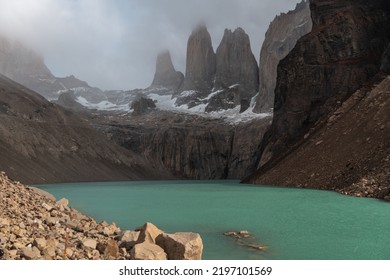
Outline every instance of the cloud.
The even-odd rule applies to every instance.
[[[269,24],[276,15],[294,8],[298,0],[187,0],[74,0],[0,0],[0,33],[17,38],[37,50],[45,57],[46,63],[56,76],[63,76],[73,74],[93,85],[106,89],[125,89],[147,87],[153,79],[156,55],[163,49],[169,49],[175,66],[179,71],[185,72],[186,43],[193,28],[200,22],[205,22],[212,37],[215,50],[222,38],[225,28],[234,29],[241,26],[250,36],[254,55],[258,58],[262,41]]]

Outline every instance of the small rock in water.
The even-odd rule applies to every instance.
[[[253,243],[251,244],[247,244],[247,247],[255,249],[262,251],[268,250],[267,249],[268,247],[263,244],[257,244]]]

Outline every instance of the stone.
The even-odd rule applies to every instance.
[[[147,241],[142,243],[136,244],[133,248],[130,253],[131,255],[131,259],[136,260],[167,260],[167,255],[162,248],[154,244]]]
[[[22,253],[21,255],[26,259],[29,260],[36,260],[41,259],[41,254],[38,248],[34,247],[25,247],[21,249]]]
[[[36,238],[35,240],[34,238],[33,246],[37,247],[38,249],[42,251],[43,250],[46,248],[47,242],[46,244],[46,239],[42,238]]]
[[[266,245],[257,243],[250,243],[252,244],[247,244],[247,247],[261,251],[265,251],[269,248]]]
[[[106,247],[104,251],[104,259],[108,260],[117,259],[118,259],[120,255],[119,252],[119,248],[117,242],[114,240],[110,239],[107,243]]]
[[[69,203],[68,199],[64,198],[60,199],[59,201],[57,201],[56,205],[59,206],[61,205],[64,206],[64,207],[69,205]]]
[[[54,207],[46,203],[42,203],[42,207],[45,209],[50,212],[53,208]]]
[[[160,234],[156,239],[156,244],[160,246],[167,253],[168,259],[173,260],[201,260],[203,251],[203,245],[202,240],[199,234],[195,233],[187,232],[179,232],[172,234]]]
[[[152,99],[143,97],[140,97],[138,98],[132,102],[131,108],[133,111],[132,115],[135,116],[139,116],[144,114],[151,110],[156,108],[156,104],[155,103]]]
[[[147,222],[140,228],[140,231],[139,236],[136,242],[137,243],[142,243],[146,241],[147,242],[151,243],[155,243],[155,238],[156,240],[157,236],[163,233],[165,233],[164,232],[157,228],[154,224]]]
[[[92,249],[96,249],[97,244],[96,240],[88,238],[89,239],[85,239],[82,244],[83,244],[84,247]]]
[[[119,238],[119,247],[122,248],[126,248],[127,250],[131,250],[132,247],[136,244],[139,237],[140,232],[138,231],[125,231]]]

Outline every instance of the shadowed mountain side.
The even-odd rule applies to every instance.
[[[305,136],[307,140],[280,161],[273,164],[270,169],[264,169],[245,181],[258,184],[309,187],[334,190],[347,194],[380,198],[390,200],[390,100],[390,75],[372,90],[363,88],[354,94],[326,119]]]
[[[168,172],[161,168],[150,163],[129,151],[108,140],[105,135],[97,132],[85,121],[57,105],[52,104],[36,93],[1,75],[0,84],[0,169],[6,171],[10,177],[25,183],[42,183],[65,182],[121,180],[138,179],[173,178]]]

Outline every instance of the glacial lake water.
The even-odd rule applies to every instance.
[[[71,206],[91,216],[98,221],[116,222],[122,229],[133,229],[149,221],[168,232],[189,231],[201,233],[204,245],[203,259],[266,259],[325,260],[390,259],[390,204],[375,199],[349,197],[326,191],[243,185],[236,181],[137,181],[135,182],[114,182],[41,185],[39,187],[53,194],[58,199],[65,197],[69,199]],[[263,243],[269,248],[265,251],[251,249],[230,237],[223,236],[224,231],[248,230],[254,238],[244,242],[251,243]]]

